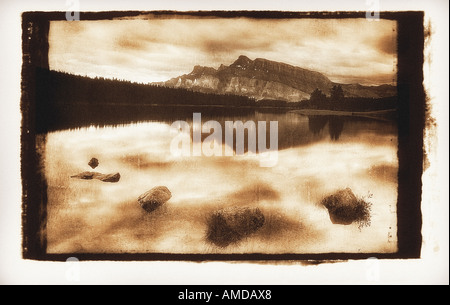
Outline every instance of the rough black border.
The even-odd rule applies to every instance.
[[[399,103],[398,136],[399,141],[398,154],[399,162],[398,185],[397,219],[398,251],[394,253],[328,253],[306,254],[190,254],[144,253],[100,254],[79,253],[46,254],[45,220],[46,216],[46,182],[40,171],[39,157],[36,144],[36,79],[35,72],[37,67],[48,67],[48,35],[50,20],[66,20],[66,12],[26,12],[22,14],[22,48],[23,52],[21,110],[22,115],[21,138],[22,218],[22,254],[24,259],[51,261],[64,261],[73,256],[81,260],[146,261],[283,261],[309,261],[317,262],[356,259],[365,259],[371,257],[394,259],[409,259],[420,258],[422,239],[421,231],[422,225],[421,205],[423,160],[424,156],[423,144],[426,110],[426,96],[423,84],[424,42],[424,11],[404,11],[400,12],[380,12],[380,18],[398,21],[398,66],[397,83]],[[320,19],[355,18],[366,18],[366,12],[292,12],[270,11],[201,11],[189,12],[167,11],[117,11],[113,12],[80,12],[80,20],[95,20],[131,18],[150,13],[149,18],[184,17],[235,18],[242,17],[263,19],[314,18]]]

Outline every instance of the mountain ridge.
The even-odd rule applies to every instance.
[[[228,66],[221,64],[218,69],[211,67],[196,65],[190,73],[175,77],[165,82],[161,82],[156,84],[174,88],[183,88],[206,93],[231,94],[242,95],[260,100],[267,99],[297,102],[305,99],[309,99],[310,95],[315,89],[319,89],[329,96],[332,86],[341,85],[346,97],[365,97],[378,98],[396,96],[396,87],[388,84],[377,86],[366,86],[358,84],[340,84],[332,81],[322,73],[283,63],[260,58],[253,60],[242,54],[233,63]]]

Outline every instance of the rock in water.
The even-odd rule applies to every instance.
[[[370,223],[370,210],[371,204],[361,199],[357,198],[350,188],[345,188],[347,189],[340,190],[322,199],[321,204],[325,206],[329,213],[331,222],[334,224],[349,225],[354,222],[358,222],[360,227],[364,226],[368,226]]]
[[[77,175],[71,176],[71,178],[76,178],[84,180],[89,180],[96,179],[105,182],[115,183],[119,181],[121,176],[120,177],[120,173],[110,174],[103,174],[96,172],[84,172]]]
[[[101,174],[96,177],[95,178],[104,182],[108,182],[115,183],[119,181],[121,177],[119,172],[114,174],[104,174],[106,175]]]
[[[163,186],[157,186],[148,191],[140,196],[139,195],[138,202],[143,209],[148,212],[151,212],[155,210],[166,202],[172,197],[171,193],[167,187]]]
[[[98,159],[94,158],[93,158],[89,161],[88,165],[93,169],[95,169],[99,164],[99,163]]]
[[[76,178],[86,180],[92,180],[97,175],[99,175],[99,173],[91,172],[83,172],[77,175],[71,176],[71,178]]]
[[[237,207],[219,210],[212,214],[208,221],[208,226],[207,239],[216,245],[221,247],[225,247],[242,239],[259,230],[263,225],[265,221],[265,217],[259,208],[253,208],[245,207],[243,208]]]

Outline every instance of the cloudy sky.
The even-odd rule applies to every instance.
[[[252,59],[261,58],[282,62],[323,73],[335,82],[372,85],[388,83],[395,84],[396,70],[396,22],[387,20],[373,21],[362,19],[282,19],[278,20],[238,18],[227,19],[219,18],[179,18],[90,21],[51,21],[49,42],[50,46],[49,58],[51,69],[82,75],[123,79],[144,83],[162,81],[191,72],[195,64],[218,68],[222,64],[228,65],[235,61],[239,55],[245,55]]]

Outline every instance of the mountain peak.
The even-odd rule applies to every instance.
[[[199,65],[195,65],[193,71],[189,74],[193,75],[197,75],[199,76],[205,74],[213,74],[218,71],[217,70],[211,67],[207,67]]]
[[[254,62],[246,56],[245,55],[241,55],[231,66],[247,66],[251,63]]]
[[[256,99],[268,99],[281,100],[295,102],[309,97],[315,89],[319,89],[326,94],[330,94],[330,91],[334,83],[323,74],[285,63],[259,58],[252,60],[244,55],[240,55],[235,62],[228,66],[222,65],[217,69],[210,67],[196,65],[190,74],[177,77],[165,82],[166,86],[187,88],[209,93],[213,92],[219,94],[232,94],[249,96]],[[371,88],[362,86],[351,85],[353,86],[343,85],[344,94],[348,97],[379,97],[395,95],[389,88]]]

